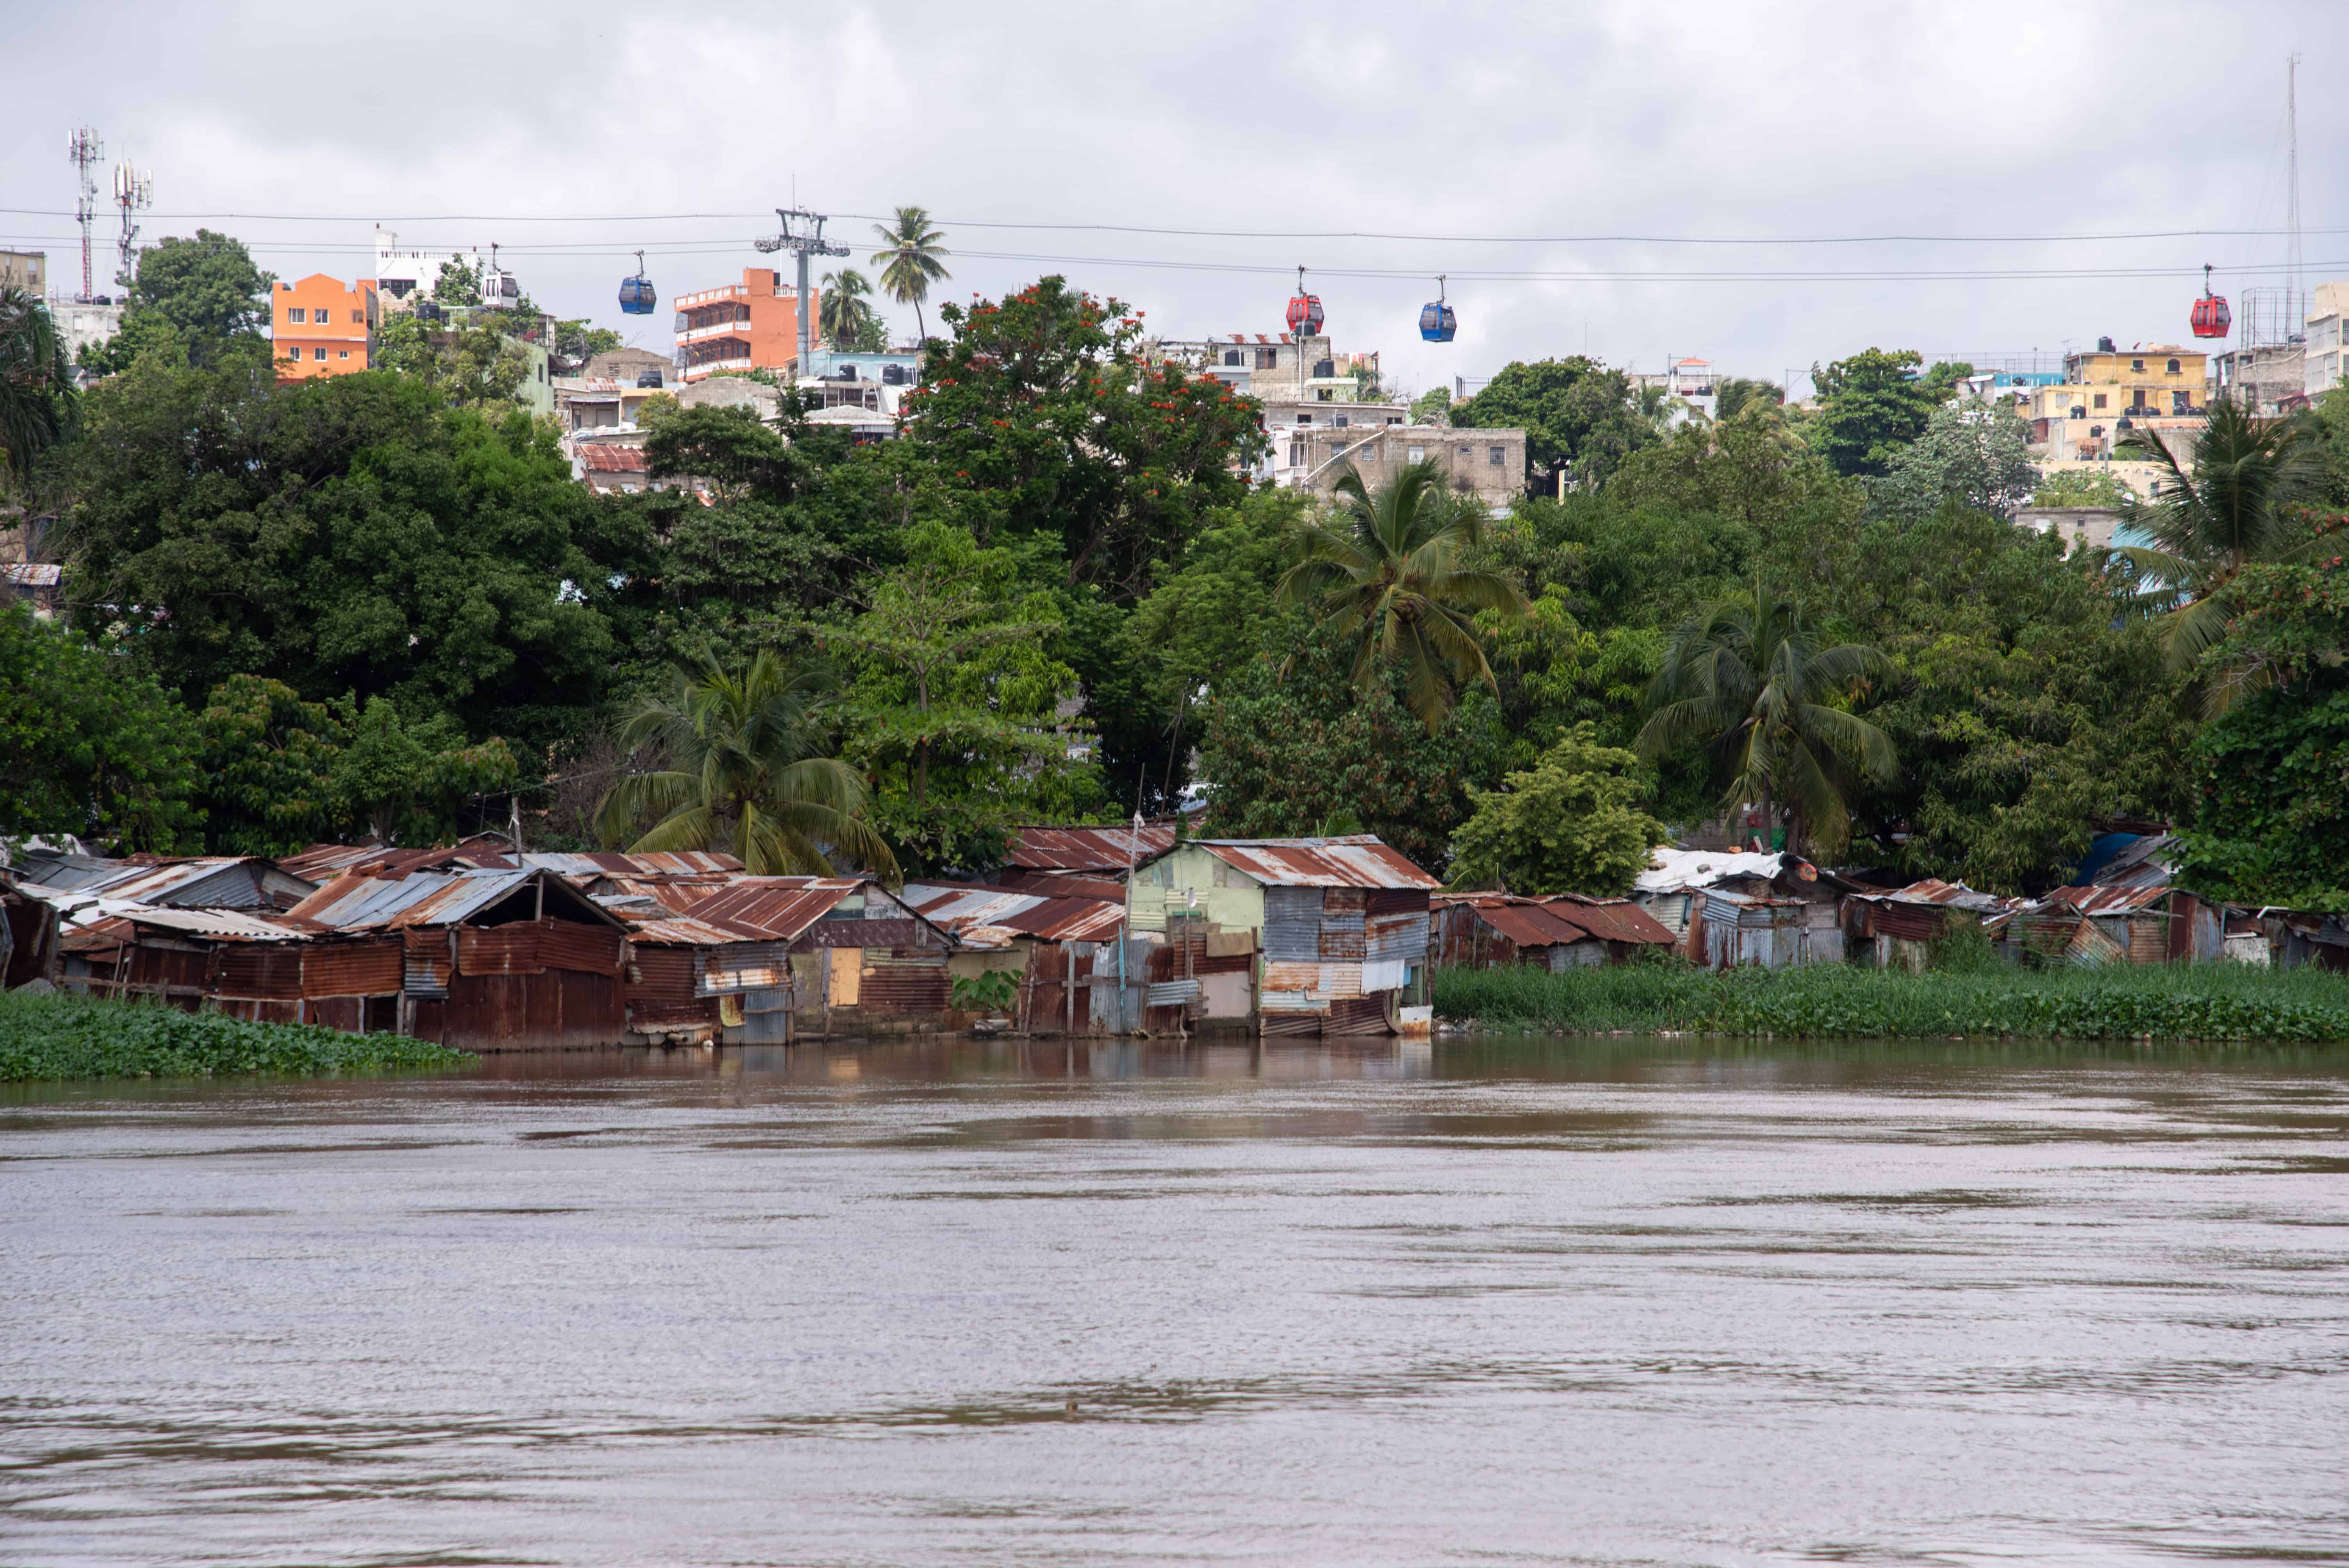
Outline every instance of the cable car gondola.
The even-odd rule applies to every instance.
[[[2206,284],[2204,294],[2193,303],[2190,316],[2191,334],[2199,338],[2222,338],[2228,335],[2231,326],[2231,315],[2227,298],[2211,294],[2209,287],[2210,265],[2206,263]]]
[[[1321,303],[1317,296],[1306,292],[1304,281],[1305,268],[1299,266],[1298,291],[1288,304],[1286,318],[1291,335],[1300,338],[1319,335],[1324,324],[1325,317]]]
[[[1456,331],[1456,313],[1444,300],[1446,276],[1439,275],[1439,299],[1424,304],[1419,317],[1419,331],[1423,340],[1431,342],[1449,342],[1454,340]]]
[[[636,253],[638,263],[637,273],[633,276],[624,279],[620,284],[618,297],[620,308],[624,314],[645,315],[653,314],[657,299],[653,284],[643,273],[643,251]]]

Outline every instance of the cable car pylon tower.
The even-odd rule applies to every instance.
[[[850,248],[827,242],[823,232],[828,215],[795,209],[777,209],[782,230],[779,234],[753,241],[755,249],[766,254],[786,250],[795,253],[797,292],[797,361],[793,369],[794,379],[811,375],[813,347],[813,301],[809,262],[813,255],[848,256]]]

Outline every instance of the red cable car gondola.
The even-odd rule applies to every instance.
[[[2199,338],[2222,338],[2228,335],[2231,326],[2231,315],[2227,298],[2213,294],[2209,289],[2210,264],[2206,264],[2206,285],[2204,294],[2194,302],[2190,315],[2191,334]]]
[[[1305,268],[1299,266],[1298,291],[1288,304],[1286,318],[1291,335],[1300,337],[1319,335],[1324,324],[1325,317],[1321,303],[1317,296],[1306,292],[1304,282]]]

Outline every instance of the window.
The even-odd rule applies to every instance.
[[[1425,455],[1425,449],[1423,446],[1413,445],[1406,447],[1407,461],[1416,463],[1424,460]]]
[[[2131,361],[2130,367],[2133,372],[2144,372],[2147,363],[2141,358],[2136,358]]]
[[[301,354],[300,346],[295,345],[287,346],[286,356],[290,359],[299,360]]]
[[[1335,418],[1335,426],[1341,428],[1349,427],[1349,417],[1344,415],[1337,415]]]
[[[1226,351],[1223,359],[1223,364],[1227,366],[1240,366],[1242,363],[1242,351],[1235,348]]]
[[[1289,467],[1302,467],[1305,461],[1306,445],[1301,441],[1291,441],[1289,448]]]
[[[326,360],[327,356],[327,349],[321,345],[314,350],[314,357],[316,361],[322,362]]]
[[[2167,359],[2165,367],[2168,374],[2175,375],[2180,372],[2180,360],[2176,357]]]
[[[2184,389],[2172,392],[2172,412],[2179,414],[2188,414],[2192,411],[2191,394]]]
[[[1506,448],[1503,446],[1493,446],[1488,449],[1488,466],[1500,467],[1505,466]]]
[[[1296,423],[1299,426],[1309,426],[1313,423],[1311,414],[1299,414],[1297,418]]]
[[[350,353],[347,350],[338,350],[336,355],[337,360],[347,360]]]
[[[306,313],[305,307],[288,307],[287,317],[290,324],[305,324],[306,320]]]
[[[366,319],[365,312],[360,309],[353,309],[350,313],[350,320],[353,325],[365,325]]]
[[[2093,395],[2093,407],[2098,409],[2102,409],[2107,407],[2107,394],[2097,393]]]

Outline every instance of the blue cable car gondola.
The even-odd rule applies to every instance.
[[[657,294],[651,282],[645,276],[643,267],[643,252],[637,251],[638,269],[634,276],[624,279],[620,285],[618,296],[620,308],[625,315],[653,315],[657,301]]]
[[[1454,340],[1456,331],[1456,313],[1444,300],[1446,277],[1439,275],[1439,299],[1423,304],[1419,322],[1420,332],[1423,340],[1433,342],[1449,342]]]

